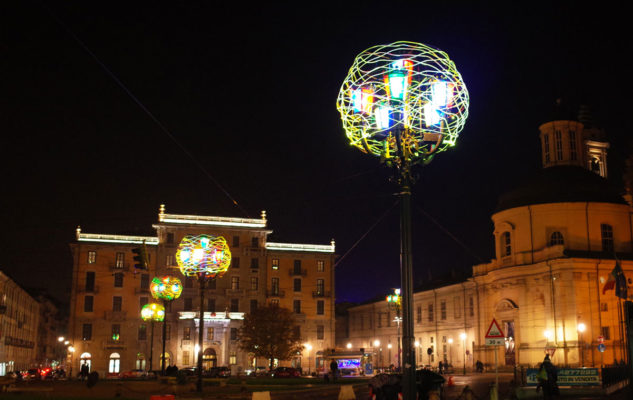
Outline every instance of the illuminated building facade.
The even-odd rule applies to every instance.
[[[40,306],[38,302],[6,274],[0,271],[0,377],[10,372],[23,370],[37,366],[38,327],[40,316]]]
[[[136,368],[149,369],[151,324],[140,319],[141,307],[152,300],[149,290],[152,277],[167,275],[177,276],[182,282],[183,290],[179,298],[166,304],[166,365],[176,365],[180,368],[196,366],[198,350],[202,351],[204,368],[224,366],[245,370],[255,365],[266,365],[266,360],[255,360],[238,348],[238,332],[245,314],[260,305],[274,303],[295,311],[302,341],[311,347],[311,354],[298,355],[297,359],[281,363],[314,368],[323,349],[334,347],[334,243],[323,245],[280,243],[267,242],[267,237],[272,231],[268,228],[265,213],[257,219],[170,214],[161,206],[157,222],[153,226],[157,236],[141,237],[82,233],[78,227],[76,242],[71,244],[74,256],[70,327],[72,342],[75,348],[74,370],[83,362],[89,362],[92,369],[104,374]],[[194,278],[186,278],[180,273],[176,261],[177,247],[184,236],[201,234],[224,237],[232,254],[231,265],[223,277],[207,282],[205,291],[203,344],[198,344],[199,286]],[[133,256],[132,249],[137,247],[145,240],[150,258],[150,271],[133,271],[128,260]],[[155,323],[152,370],[161,368],[162,323]]]
[[[589,121],[560,116],[540,126],[543,169],[514,190],[502,195],[493,216],[496,257],[488,263],[473,266],[473,277],[460,283],[420,291],[414,294],[415,337],[419,344],[417,355],[419,365],[447,361],[460,369],[464,364],[471,369],[477,360],[494,367],[494,351],[498,352],[499,366],[536,365],[548,352],[556,365],[597,366],[614,363],[624,358],[623,335],[618,314],[619,301],[613,290],[604,292],[604,286],[616,264],[616,256],[626,277],[630,296],[633,288],[633,235],[632,206],[607,181],[606,159],[608,144],[601,133]],[[337,338],[338,347],[364,348],[376,357],[389,360],[375,365],[397,365],[397,334],[392,311],[388,310],[386,300],[349,308],[349,338]],[[505,346],[486,347],[484,337],[494,317],[506,335]],[[385,357],[388,343],[392,347],[390,356]],[[603,353],[597,349],[601,341],[605,345]],[[429,357],[426,350],[433,347],[433,355]]]

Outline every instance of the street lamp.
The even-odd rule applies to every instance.
[[[346,347],[347,349],[351,349],[352,347],[352,343],[347,343]]]
[[[304,346],[306,349],[308,353],[308,375],[311,375],[311,362],[310,353],[312,349],[312,345],[310,343],[306,343]]]
[[[231,259],[231,253],[224,237],[216,237],[203,234],[197,236],[187,235],[181,240],[176,253],[176,259],[180,270],[182,274],[188,277],[197,277],[200,285],[200,302],[199,319],[198,342],[201,346],[203,342],[204,314],[204,289],[206,281],[222,276],[228,270]],[[197,381],[196,388],[197,392],[202,392],[202,351],[198,352],[197,367]]]
[[[154,330],[154,321],[160,321],[158,322],[164,321],[165,314],[165,310],[164,306],[156,303],[151,303],[144,305],[141,311],[141,317],[143,321],[150,322],[151,326],[150,352],[149,361],[149,371],[152,371],[153,361],[153,352]],[[114,340],[118,340],[118,334],[116,334],[116,338],[113,337]]]
[[[459,132],[463,129],[468,113],[468,93],[461,76],[445,52],[419,43],[401,41],[389,44],[371,47],[357,56],[339,91],[337,105],[349,143],[364,152],[381,158],[389,167],[393,166],[400,193],[401,273],[403,327],[403,394],[405,400],[413,400],[415,396],[415,351],[413,345],[413,289],[411,237],[411,189],[414,182],[412,166],[421,163],[428,163],[438,153],[455,145]]]
[[[150,292],[153,298],[158,299],[156,300],[162,299],[164,308],[167,309],[167,302],[175,300],[181,295],[183,288],[181,281],[177,277],[169,276],[163,276],[161,277],[154,277],[150,285]],[[163,320],[162,341],[161,366],[161,375],[165,376],[166,352],[166,335],[167,319]]]
[[[62,336],[59,336],[58,338],[58,342],[62,342],[66,339]]]
[[[463,342],[463,375],[466,375],[466,347],[465,343],[467,335],[465,334],[467,333],[461,333],[460,336]]]
[[[398,368],[401,369],[400,333],[400,323],[402,319],[400,314],[401,312],[401,304],[402,298],[400,294],[401,293],[400,289],[394,289],[394,294],[386,296],[386,298],[389,307],[393,308],[396,313],[396,317],[394,318],[394,322],[396,322],[397,328],[398,355]]]
[[[577,327],[577,329],[579,333],[579,344],[581,351],[581,359],[580,361],[581,367],[584,367],[584,344],[582,336],[586,329],[586,325],[583,323],[579,323]]]

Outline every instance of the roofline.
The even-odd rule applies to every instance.
[[[76,240],[80,242],[112,243],[121,244],[141,244],[145,243],[147,245],[158,245],[159,241],[158,237],[150,236],[117,235],[113,234],[102,234],[82,233],[80,227],[77,227],[76,232]]]

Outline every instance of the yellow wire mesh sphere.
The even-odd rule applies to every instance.
[[[184,276],[196,276],[206,278],[213,278],[218,277],[225,273],[229,267],[231,259],[231,253],[224,237],[216,237],[204,234],[196,236],[185,236],[180,243],[176,255],[176,259],[181,272]]]
[[[372,47],[358,54],[342,85],[337,100],[337,108],[341,116],[346,134],[351,144],[366,153],[375,155],[390,160],[397,152],[396,132],[401,136],[402,152],[412,162],[430,159],[433,154],[455,145],[458,136],[463,128],[468,115],[469,95],[461,76],[445,52],[420,43],[401,41]]]

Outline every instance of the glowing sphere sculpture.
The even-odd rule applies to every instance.
[[[179,245],[176,255],[176,259],[181,272],[184,276],[197,276],[203,278],[213,278],[222,276],[227,270],[230,264],[231,256],[226,240],[222,237],[216,237],[204,234],[196,236],[185,236]]]
[[[164,306],[156,303],[151,303],[144,305],[141,311],[141,318],[145,321],[157,321],[159,322],[164,320],[165,316],[165,310]]]
[[[390,44],[371,47],[357,56],[339,92],[337,104],[346,134],[351,144],[366,153],[375,155],[387,160],[393,159],[398,150],[394,132],[399,131],[403,155],[413,163],[430,159],[434,154],[454,145],[468,115],[469,95],[461,76],[454,64],[444,52],[420,43],[400,41]]]
[[[177,278],[172,276],[164,276],[160,277],[154,277],[150,285],[150,291],[154,299],[161,299],[170,301],[180,297],[182,292],[183,288],[181,281]]]

